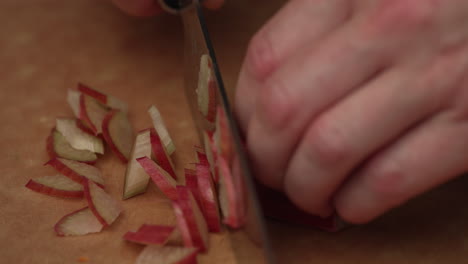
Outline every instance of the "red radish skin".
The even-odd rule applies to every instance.
[[[47,137],[46,146],[46,150],[48,155],[50,159],[61,158],[73,160],[89,164],[95,164],[97,158],[96,154],[89,151],[83,150],[77,150],[72,147],[59,132],[56,132],[55,128],[51,130],[51,134]]]
[[[210,166],[208,165],[210,164],[206,154],[198,150],[196,151],[199,162],[199,164]]]
[[[84,195],[88,202],[88,206],[101,224],[105,227],[113,223],[120,214],[122,210],[118,202],[114,199],[102,189],[97,186],[96,184],[89,180],[88,180],[83,183],[84,189]]]
[[[166,151],[160,138],[158,134],[154,128],[150,128],[150,135],[152,148],[153,156],[157,163],[175,179],[176,179],[176,175],[174,170],[174,166],[170,157]]]
[[[85,207],[66,215],[59,220],[54,227],[55,233],[59,236],[74,236],[83,235],[91,233],[96,233],[102,230],[103,226],[94,215],[88,207]]]
[[[228,122],[225,111],[222,107],[218,107],[217,111],[216,122],[216,126],[215,131],[213,135],[213,139],[216,149],[217,156],[222,156],[229,164],[232,159],[233,153],[233,149],[232,142],[233,142]]]
[[[148,225],[143,225],[137,232],[128,232],[124,235],[124,239],[128,241],[137,243],[142,244],[151,245],[149,244],[160,245],[164,245],[167,241],[172,233],[176,228],[173,226]]]
[[[219,176],[217,171],[217,167],[216,162],[217,164],[217,152],[213,139],[213,135],[205,131],[203,134],[204,146],[205,154],[208,161],[213,178],[214,182],[217,183],[219,182]]]
[[[174,247],[170,246],[161,247],[156,245],[146,246],[137,258],[136,264],[196,264],[197,260],[196,258],[198,253],[197,249],[193,248]]]
[[[198,185],[197,176],[196,171],[189,169],[185,169],[185,185],[189,188],[193,195],[196,201],[200,208],[202,207],[200,193]]]
[[[113,110],[106,115],[103,121],[102,126],[102,130],[103,136],[105,140],[108,144],[111,149],[114,153],[123,163],[127,163],[129,158],[130,157],[134,139],[133,131],[130,123],[125,113],[118,110]]]
[[[161,167],[148,157],[142,157],[137,159],[141,166],[151,178],[156,185],[169,199],[173,200],[177,200],[178,198],[176,187],[177,184],[173,178]]]
[[[152,120],[153,124],[153,126],[158,135],[161,140],[168,155],[168,156],[172,155],[175,151],[175,146],[173,141],[168,131],[164,121],[159,111],[156,107],[157,106],[152,105],[148,110],[148,112]]]
[[[76,119],[76,126],[84,132],[91,135],[94,135],[94,133],[90,128],[86,126],[84,122],[82,120]]]
[[[192,240],[192,235],[189,227],[188,222],[184,214],[181,203],[184,203],[180,201],[172,201],[172,205],[174,213],[176,217],[177,224],[177,228],[179,231],[181,235],[183,243],[185,247],[195,247],[195,245]]]
[[[88,179],[92,180],[99,186],[103,188],[104,186],[104,182],[100,171],[95,167],[91,165],[75,161],[58,158],[50,160],[44,165],[49,165],[65,176],[78,183],[83,184]]]
[[[66,198],[82,198],[84,194],[82,185],[73,181],[67,177],[62,175],[56,175],[52,176],[45,176],[38,178],[29,180],[25,187],[34,191],[51,196]]]
[[[198,164],[196,166],[196,173],[197,185],[199,192],[200,198],[199,196],[202,212],[205,218],[210,232],[220,232],[221,228],[219,210],[218,202],[212,177],[208,165]]]
[[[220,206],[223,213],[223,222],[230,227],[236,229],[242,227],[243,221],[240,210],[241,206],[240,203],[243,202],[239,199],[242,194],[236,192],[236,185],[231,174],[231,172],[227,163],[222,157],[218,157],[218,166],[220,178],[219,196]]]
[[[212,67],[211,59],[208,54],[203,54],[200,59],[200,68],[199,73],[198,86],[196,91],[198,98],[198,108],[201,113],[206,119],[210,123],[214,122],[216,114],[217,99],[216,96],[217,86]]]
[[[120,110],[124,112],[128,112],[128,108],[127,104],[116,98],[110,95],[105,94],[86,85],[82,83],[78,83],[77,88],[78,91],[95,99],[101,103],[113,109],[116,109]]]
[[[200,252],[204,252],[207,250],[209,242],[208,239],[208,230],[206,222],[202,214],[200,209],[192,195],[188,187],[184,186],[177,186],[177,191],[179,199],[176,202],[178,206],[182,213],[176,212],[176,217],[179,218],[183,217],[185,219],[179,222],[185,223],[189,230],[190,238],[186,237],[184,241],[186,247],[195,247],[200,249]]]

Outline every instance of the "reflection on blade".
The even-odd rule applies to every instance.
[[[181,12],[184,24],[185,38],[185,87],[188,100],[201,142],[205,149],[215,181],[218,181],[220,205],[224,223],[228,228],[237,262],[242,263],[275,263],[271,252],[263,222],[263,217],[259,207],[245,153],[239,135],[237,125],[233,118],[216,59],[198,1],[194,1],[193,5]]]

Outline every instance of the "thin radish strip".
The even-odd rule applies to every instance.
[[[193,248],[172,247],[168,246],[163,247],[152,245],[153,246],[148,246],[141,252],[136,261],[136,264],[196,264],[197,262],[196,258],[197,254],[197,250]]]
[[[70,144],[74,148],[80,150],[87,150],[95,153],[104,154],[104,147],[103,143],[101,139],[85,132],[77,126],[77,120],[70,118],[56,118],[56,127],[57,131],[61,133]]]
[[[136,137],[132,152],[131,157],[127,166],[125,178],[124,187],[123,199],[127,199],[137,195],[145,192],[150,178],[149,176],[135,159],[147,156],[151,156],[151,151],[150,130],[146,129],[138,133]]]
[[[141,166],[145,171],[151,178],[156,185],[169,199],[174,200],[178,199],[176,188],[177,183],[175,181],[165,170],[152,160],[147,157],[142,157],[137,159],[137,160]]]
[[[134,141],[134,133],[130,121],[125,113],[117,110],[113,110],[108,113],[105,117],[103,121],[102,126],[103,135],[105,140],[109,145],[111,149],[116,155],[123,163],[127,163],[130,157]]]
[[[95,163],[97,159],[97,155],[91,151],[85,150],[78,150],[72,147],[68,141],[66,140],[64,136],[55,129],[53,129],[47,139],[46,145],[46,149],[48,154],[51,159],[58,158],[63,158],[91,164]]]
[[[164,245],[168,240],[170,236],[175,229],[175,227],[173,226],[148,225],[143,225],[138,231],[134,232],[127,232],[124,236],[125,240],[141,244],[145,244],[147,245],[151,244],[160,245]]]
[[[128,105],[124,102],[110,95],[105,94],[82,83],[78,83],[78,87],[77,88],[81,93],[85,94],[94,98],[103,104],[113,109],[117,109],[122,111],[124,112],[128,112]]]
[[[52,196],[67,198],[83,198],[83,186],[80,184],[73,181],[67,177],[62,175],[53,175],[51,176],[44,176],[30,180],[25,186],[30,189],[37,192]]]
[[[217,150],[214,143],[213,139],[211,135],[205,131],[204,133],[203,131],[204,148],[206,157],[208,161],[213,179],[216,184],[219,180],[219,176],[217,172],[217,164],[216,166],[217,158]]]
[[[208,165],[198,164],[196,166],[196,175],[199,197],[203,215],[206,220],[208,226],[209,232],[220,232],[221,228],[218,201],[213,181],[210,170]]]
[[[75,117],[78,118],[80,117],[80,99],[81,93],[78,91],[74,89],[68,89],[67,94],[67,101],[69,105],[72,110]]]
[[[86,123],[91,129],[95,135],[102,134],[102,124],[109,110],[107,107],[95,99],[87,95],[81,94],[80,99],[80,119]]]
[[[168,155],[172,155],[175,151],[175,146],[171,137],[168,131],[164,121],[159,111],[156,107],[157,106],[152,105],[148,110],[148,112],[152,120],[153,124],[153,125],[161,140]]]
[[[99,232],[102,230],[103,226],[94,215],[91,210],[87,207],[81,209],[66,215],[59,220],[56,224],[54,228],[55,231],[58,236],[76,236]]]
[[[198,184],[196,171],[189,169],[185,169],[185,186],[187,186],[189,188],[193,195],[196,201],[200,208],[201,208],[202,205],[201,202],[200,192]]]
[[[196,91],[198,100],[198,108],[208,122],[213,122],[215,118],[216,114],[217,98],[216,99],[217,89],[217,85],[214,76],[212,68],[212,63],[211,59],[208,54],[201,55],[200,64],[199,77],[198,82],[198,86]]]
[[[236,183],[234,180],[229,167],[227,163],[223,157],[219,157],[218,162],[218,166],[220,178],[219,185],[219,201],[222,213],[223,213],[223,222],[232,228],[238,228],[242,226],[243,222],[242,216],[240,210],[242,201],[240,198],[242,195],[242,193],[238,193],[238,188],[236,188]]]
[[[50,165],[62,174],[68,177],[72,180],[81,184],[83,184],[88,179],[92,180],[97,184],[102,187],[104,186],[104,181],[100,172],[99,169],[93,166],[75,161],[60,158],[56,158],[47,162],[46,165]]]
[[[213,135],[213,140],[216,150],[217,156],[222,156],[229,165],[233,155],[232,137],[227,119],[226,114],[223,108],[218,107],[217,111],[215,131]]]
[[[108,194],[102,189],[97,186],[94,182],[88,180],[83,184],[84,188],[84,194],[88,202],[88,206],[99,221],[105,226],[112,224],[120,214],[122,210],[118,202]]]
[[[158,134],[154,128],[150,128],[150,136],[152,148],[153,157],[160,166],[166,171],[175,179],[176,179],[176,175],[174,170],[174,166],[170,156],[168,154],[162,143],[161,139]]]

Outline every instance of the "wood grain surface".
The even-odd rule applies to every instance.
[[[127,101],[130,106],[130,118],[136,131],[151,126],[146,110],[152,104],[156,104],[164,116],[177,148],[175,160],[180,172],[184,165],[195,160],[191,147],[197,140],[182,90],[183,44],[180,20],[175,16],[165,15],[154,18],[133,18],[125,15],[105,1],[91,0],[62,1],[54,0],[1,0],[0,5],[0,95],[0,206],[0,263],[78,263],[80,257],[89,258],[88,263],[132,264],[143,247],[123,241],[121,237],[126,231],[135,229],[143,223],[174,224],[175,220],[169,203],[155,187],[150,187],[148,193],[123,202],[124,212],[114,225],[99,234],[82,237],[58,238],[53,231],[53,224],[64,215],[87,204],[84,200],[61,199],[42,195],[26,189],[24,185],[31,178],[54,173],[53,169],[41,165],[46,161],[45,140],[57,116],[71,116],[72,112],[65,101],[66,90],[81,81]],[[415,200],[368,225],[350,228],[335,235],[308,228],[268,221],[269,232],[280,263],[468,263],[468,179],[460,178]],[[284,1],[246,0],[239,1],[231,0],[221,11],[208,13],[208,21],[227,86],[233,89],[248,41],[255,31],[281,6]],[[103,171],[108,191],[115,197],[121,196],[125,167],[108,150],[96,165]],[[210,254],[199,257],[199,264],[234,263],[228,239],[223,235],[212,235]]]

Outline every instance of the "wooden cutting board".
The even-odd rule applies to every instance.
[[[2,123],[0,133],[0,263],[78,263],[79,257],[86,257],[89,263],[132,263],[142,248],[120,239],[125,232],[136,228],[143,223],[175,224],[170,205],[154,187],[150,187],[148,193],[123,202],[124,212],[115,224],[100,234],[78,237],[57,238],[51,228],[60,217],[86,205],[85,201],[49,197],[27,190],[23,185],[31,178],[55,173],[52,169],[41,165],[46,161],[45,140],[57,116],[72,116],[65,100],[66,90],[81,81],[127,101],[130,106],[130,117],[136,131],[151,126],[146,110],[152,104],[156,104],[160,109],[174,138],[177,149],[175,161],[179,168],[195,159],[189,146],[197,142],[182,89],[182,37],[180,21],[175,17],[167,15],[148,19],[131,18],[121,13],[105,1],[89,0],[70,1],[44,0],[27,1],[3,0],[0,4],[0,119]],[[336,234],[269,221],[270,234],[280,263],[468,263],[468,212],[465,205],[468,200],[468,179],[461,178],[422,197],[366,226],[351,228]],[[241,61],[250,37],[281,5],[283,1],[252,0],[237,1],[231,0],[222,11],[209,14],[208,20],[227,86],[234,87]],[[102,169],[110,194],[120,198],[125,168],[109,151],[96,165]],[[224,235],[213,235],[211,239],[212,249],[208,255],[200,257],[200,264],[233,263],[229,242]]]

